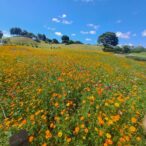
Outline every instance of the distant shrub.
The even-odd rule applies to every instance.
[[[131,53],[137,53],[146,52],[146,48],[145,48],[142,46],[138,46],[136,47],[132,49],[131,48]]]
[[[132,46],[125,45],[124,47],[123,45],[122,52],[123,53],[130,53],[131,47]]]

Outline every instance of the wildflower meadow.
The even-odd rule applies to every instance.
[[[146,62],[134,60],[109,53],[103,52],[99,49],[82,49],[79,44],[73,48],[66,48],[62,47],[58,49],[33,48],[25,46],[14,46],[0,46],[0,146],[7,146],[9,141],[9,137],[22,129],[28,130],[29,136],[29,141],[31,146],[115,146],[142,146],[146,145],[146,139],[142,123],[146,110]]]

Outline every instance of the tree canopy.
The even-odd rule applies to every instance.
[[[63,35],[61,39],[62,39],[62,43],[66,43],[64,44],[68,43],[70,39],[69,40],[69,36],[65,35]]]
[[[114,46],[118,45],[119,41],[118,38],[115,33],[111,32],[105,32],[107,33],[103,33],[100,37],[99,35],[98,42],[98,43],[103,45],[107,47],[108,46]]]
[[[4,32],[0,31],[0,40],[3,36],[3,33]]]

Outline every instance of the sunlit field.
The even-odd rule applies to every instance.
[[[61,47],[53,49],[43,49],[20,46],[1,46],[0,49],[0,146],[8,146],[9,137],[22,129],[28,130],[29,136],[29,141],[32,146],[117,146],[142,146],[146,145],[145,136],[142,123],[143,118],[146,111],[146,62],[138,61],[114,55],[115,54],[106,53],[94,48],[89,49],[85,49],[79,46],[70,48]]]

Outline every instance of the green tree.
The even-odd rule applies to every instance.
[[[130,53],[131,47],[127,45],[126,45],[124,46],[123,47],[122,52],[125,53]]]
[[[0,31],[0,38],[1,40],[3,36],[3,32],[1,31]]]
[[[61,39],[62,39],[62,43],[67,44],[68,43],[70,39],[69,40],[69,36],[65,35],[63,35]]]
[[[52,39],[52,43],[55,44],[59,44],[59,41],[56,39]]]
[[[105,32],[107,33],[103,33],[100,37],[99,35],[98,42],[98,43],[103,45],[105,47],[117,46],[119,42],[118,38],[115,33],[111,32]]]
[[[38,34],[38,38],[39,40],[46,41],[47,38],[45,34]]]
[[[13,35],[19,35],[17,36],[21,35],[22,31],[22,29],[17,27],[12,28],[10,30],[10,34]]]

